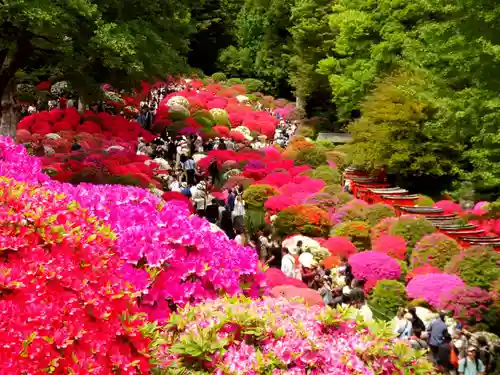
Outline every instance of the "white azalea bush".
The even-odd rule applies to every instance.
[[[182,106],[183,107],[187,110],[189,107],[189,101],[183,96],[178,95],[170,98],[167,102],[168,107],[178,106]]]
[[[223,109],[219,108],[214,108],[209,111],[217,125],[229,125],[229,117],[227,111]]]

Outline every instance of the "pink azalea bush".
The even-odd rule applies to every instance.
[[[258,374],[263,373],[304,375],[308,374],[353,375],[388,375],[410,370],[420,374],[437,374],[433,367],[421,354],[417,354],[404,342],[397,343],[399,354],[391,348],[394,342],[387,336],[373,333],[367,328],[356,324],[348,314],[343,315],[338,311],[317,306],[311,307],[281,299],[267,299],[256,301],[241,299],[211,301],[193,308],[187,308],[172,317],[171,323],[162,333],[163,342],[154,354],[162,368],[187,373],[197,371],[216,375],[229,374]],[[195,344],[197,351],[191,350]]]
[[[23,148],[9,148],[12,142],[2,138],[0,145],[0,153],[11,153],[6,162],[2,163],[4,170],[12,172],[17,164],[29,166],[28,172],[19,172],[21,176],[27,175],[33,182],[40,176],[40,182],[51,191],[71,198],[77,202],[77,206],[87,210],[94,216],[109,225],[109,232],[113,235],[117,255],[123,260],[136,266],[124,273],[132,285],[140,285],[139,291],[144,289],[144,270],[149,272],[148,290],[141,300],[142,306],[148,311],[168,299],[173,306],[200,302],[208,298],[214,298],[224,293],[233,294],[245,293],[249,295],[257,295],[261,292],[259,286],[264,277],[257,267],[258,261],[255,251],[249,248],[240,247],[221,232],[214,233],[207,221],[197,216],[192,216],[184,202],[170,201],[166,203],[146,190],[133,187],[83,184],[75,186],[54,181],[46,181],[46,177],[35,169],[37,162],[29,163],[33,158],[28,156]],[[155,319],[166,318],[170,310],[162,306],[157,308],[163,315],[155,315]]]
[[[349,257],[349,264],[351,265],[353,274],[356,279],[369,281],[386,280],[398,280],[401,276],[401,265],[395,260],[386,254],[374,251],[365,251],[363,252],[357,253]]]
[[[409,299],[422,299],[428,302],[433,307],[437,309],[442,309],[445,305],[445,301],[452,295],[452,291],[465,285],[463,281],[458,276],[449,274],[439,273],[429,273],[431,274],[417,275],[411,279],[406,288]]]
[[[333,255],[337,256],[341,258],[348,258],[354,254],[358,251],[356,247],[348,238],[344,237],[331,237],[326,240],[322,238],[317,238],[318,242],[320,242],[321,246],[325,248]]]

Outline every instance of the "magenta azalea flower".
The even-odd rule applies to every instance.
[[[355,278],[368,281],[383,280],[396,280],[400,278],[401,274],[401,267],[399,263],[388,255],[384,253],[373,251],[365,251],[352,255],[349,259],[349,264],[351,265],[353,274]]]
[[[412,299],[422,299],[428,302],[432,306],[437,309],[442,309],[445,305],[445,301],[449,300],[452,295],[452,291],[465,285],[463,281],[456,275],[432,273],[431,274],[419,275],[413,277],[406,287],[408,297]]]

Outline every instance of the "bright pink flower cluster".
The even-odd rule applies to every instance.
[[[380,252],[372,251],[365,251],[363,252],[357,253],[349,257],[349,264],[351,265],[353,274],[355,278],[368,281],[383,280],[396,280],[400,278],[401,274],[401,265],[395,260],[388,255]]]
[[[401,373],[405,370],[418,368],[422,373],[435,374],[429,362],[421,356],[398,357],[391,349],[393,343],[390,339],[374,335],[370,330],[356,324],[354,320],[341,316],[338,312],[320,307],[307,307],[302,304],[290,302],[283,299],[266,299],[257,301],[237,300],[230,301],[220,300],[207,302],[206,304],[180,311],[164,334],[166,342],[160,346],[156,354],[164,367],[181,372],[202,371],[210,372],[216,375],[229,374],[258,374],[266,372],[274,374],[318,375],[322,374],[341,375],[365,375]],[[204,337],[212,337],[211,351],[203,348],[195,352],[189,349]]]
[[[169,313],[166,298],[172,305],[183,305],[187,303],[197,303],[209,298],[214,298],[225,293],[256,295],[260,292],[259,286],[263,277],[257,266],[258,262],[257,255],[253,249],[240,247],[221,232],[214,233],[207,221],[197,216],[192,216],[184,202],[180,201],[165,202],[141,188],[119,186],[82,184],[75,186],[48,180],[44,185],[53,192],[62,193],[75,200],[92,214],[109,225],[116,236],[115,245],[120,258],[139,267],[136,281],[133,271],[129,269],[126,274],[132,284],[141,286],[145,269],[155,268],[148,286],[148,292],[141,301],[147,310],[151,312],[151,306],[163,315],[155,315],[156,318],[166,318]],[[17,160],[22,165],[32,165],[25,161],[31,159],[22,147],[13,149],[16,153],[9,156],[13,165]],[[32,179],[39,177],[45,180],[44,175],[34,173]],[[2,144],[9,145],[10,141],[4,139]],[[1,152],[9,152],[4,147]]]
[[[437,309],[442,309],[445,305],[444,301],[446,301],[452,295],[452,291],[465,285],[463,281],[458,276],[449,274],[439,273],[429,273],[431,274],[418,275],[412,278],[406,288],[409,299],[422,299],[428,302],[432,306]]]

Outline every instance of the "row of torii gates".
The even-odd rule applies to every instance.
[[[456,214],[446,214],[442,208],[415,206],[416,202],[420,196],[416,194],[411,194],[406,190],[399,187],[390,187],[386,180],[385,176],[371,176],[365,172],[357,170],[353,167],[349,167],[343,172],[344,180],[349,182],[352,194],[357,198],[365,201],[370,204],[383,203],[391,206],[395,208],[397,216],[406,215],[420,216],[432,222],[439,232],[443,233],[456,240],[462,247],[467,248],[473,246],[485,245],[493,247],[496,251],[500,251],[500,237],[490,235],[483,229],[479,228],[479,226],[471,223],[464,224],[459,222],[459,216]]]

